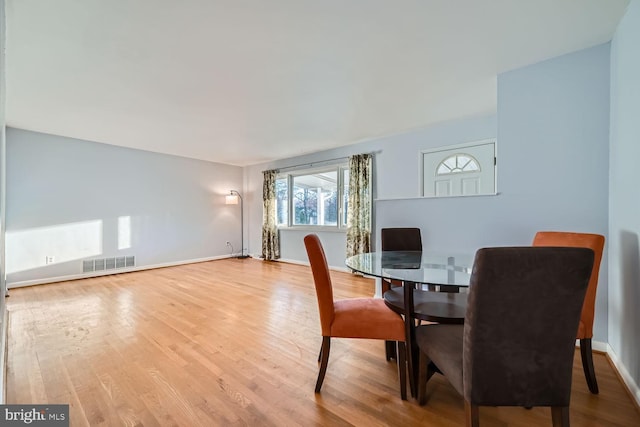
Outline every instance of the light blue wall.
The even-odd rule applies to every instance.
[[[10,128],[7,132],[7,269],[9,286],[72,276],[82,273],[82,259],[135,255],[138,267],[162,265],[229,255],[225,242],[230,240],[235,248],[239,248],[240,228],[239,205],[224,205],[224,195],[231,189],[240,189],[242,182],[242,168],[238,167],[160,154]],[[130,217],[130,247],[123,247],[127,239],[119,240],[119,217]],[[89,227],[89,232],[83,232],[72,242],[55,241],[56,230],[65,230],[67,236]],[[45,250],[55,257],[55,264],[45,265]]]
[[[609,65],[610,45],[604,44],[500,75],[498,79],[498,137],[500,152],[499,188],[502,193],[501,202],[495,209],[504,223],[494,230],[499,237],[498,243],[527,243],[537,230],[565,230],[603,234],[608,238],[608,171],[609,127]],[[605,248],[600,274],[596,305],[594,340],[607,343],[608,252]]]
[[[425,248],[434,251],[471,253],[480,247],[506,245],[530,245],[536,230],[567,230],[607,234],[608,213],[609,51],[606,44],[505,73],[498,77],[498,116],[477,117],[438,125],[422,130],[375,140],[311,155],[247,168],[247,185],[252,197],[249,216],[251,224],[250,243],[252,253],[259,254],[260,240],[262,170],[327,159],[363,152],[375,152],[374,172],[377,191],[374,212],[376,237],[381,227],[416,226],[421,228]],[[499,195],[462,198],[432,199],[420,198],[420,150],[496,137],[498,164],[497,175]],[[607,342],[607,256],[605,251],[601,273],[596,312],[595,341]],[[305,232],[282,231],[282,258],[307,262],[301,239]],[[341,268],[344,264],[344,234],[321,234],[330,264]]]
[[[609,249],[610,263],[609,286],[609,345],[627,372],[622,372],[623,376],[628,375],[635,384],[635,398],[640,403],[640,334],[638,330],[640,323],[640,247],[640,171],[638,164],[640,153],[640,1],[633,0],[618,28],[612,42],[611,63],[611,120],[609,189],[610,195],[609,228]]]
[[[484,246],[529,245],[538,230],[562,230],[597,233],[607,236],[609,93],[609,44],[571,54],[502,74],[498,76],[497,143],[498,162],[497,177],[498,196],[442,199],[420,199],[377,202],[377,229],[385,226],[416,225],[421,228],[426,249],[467,253]],[[607,341],[607,259],[606,252],[602,264],[596,307],[595,341]]]
[[[249,199],[247,214],[251,229],[249,233],[251,253],[260,256],[262,209],[262,171],[268,169],[281,168],[368,152],[375,153],[373,167],[374,171],[375,187],[374,199],[405,197],[414,198],[420,196],[420,151],[425,149],[496,137],[496,121],[495,114],[452,122],[443,123],[429,128],[373,140],[309,155],[253,166],[246,168],[246,180]],[[281,255],[283,259],[308,263],[302,240],[310,230],[281,230]],[[345,250],[346,244],[344,232],[326,232],[319,233],[327,254],[328,262],[333,267],[344,268]],[[392,210],[391,215],[400,215],[400,223],[414,223],[424,216],[424,212],[408,211],[396,212]],[[393,220],[388,217],[386,211],[381,217],[379,206],[387,202],[374,201],[374,226],[381,221],[386,224]],[[388,205],[401,204],[400,200]]]

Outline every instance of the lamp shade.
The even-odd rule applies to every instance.
[[[230,205],[236,205],[239,203],[239,199],[237,194],[230,194],[225,196],[225,204]]]

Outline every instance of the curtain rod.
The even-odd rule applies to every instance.
[[[323,160],[312,162],[277,168],[274,169],[278,172],[283,172],[289,170],[303,168],[303,167],[308,168],[315,166],[320,166],[333,163],[337,163],[343,161],[349,160],[350,156],[340,157],[331,159]],[[368,153],[373,155],[380,150]],[[364,152],[360,154],[365,154]]]
[[[303,168],[309,168],[315,166],[320,166],[332,163],[337,163],[341,161],[345,161],[349,159],[349,155],[345,157],[342,157],[312,162],[294,165],[275,169],[278,172],[283,172],[289,170]]]

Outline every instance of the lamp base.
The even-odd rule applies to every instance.
[[[243,259],[250,258],[250,256],[248,255],[240,255],[235,258],[239,259]]]

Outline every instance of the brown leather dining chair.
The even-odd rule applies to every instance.
[[[398,227],[394,228],[381,228],[381,251],[422,251],[422,241],[420,228],[404,227]],[[382,295],[393,286],[402,286],[402,282],[390,279],[381,279],[381,293]],[[386,361],[396,358],[395,343],[393,341],[386,341],[385,345]]]
[[[304,237],[304,242],[312,270],[317,296],[323,340],[320,353],[320,368],[314,392],[319,393],[322,386],[328,363],[330,348],[331,338],[354,338],[384,340],[397,342],[398,362],[398,370],[400,381],[401,398],[406,401],[406,365],[405,326],[401,316],[389,309],[382,299],[368,298],[357,298],[338,300],[334,300],[331,278],[323,247],[318,236],[313,233]]]
[[[594,262],[589,284],[582,309],[581,316],[576,338],[580,340],[580,347],[583,369],[588,387],[591,393],[596,394],[599,392],[593,363],[592,348],[593,327],[594,321],[596,294],[600,267],[605,241],[604,236],[598,234],[548,231],[542,231],[535,234],[533,246],[583,247],[589,248],[593,250],[595,254]]]
[[[587,248],[547,247],[502,247],[477,250],[472,272],[468,302],[464,325],[433,324],[418,327],[415,335],[421,352],[418,394],[420,404],[425,404],[427,380],[438,370],[464,398],[466,426],[479,426],[479,406],[550,406],[553,426],[569,426],[569,409],[573,361],[575,349],[575,335],[594,260],[594,252]]]
[[[381,228],[381,251],[423,251],[421,232],[420,228]],[[382,295],[392,286],[401,286],[402,282],[388,279],[382,281]],[[442,292],[459,292],[460,288],[457,286],[440,285],[438,289]],[[429,290],[435,290],[437,289],[429,285]]]
[[[421,232],[419,228],[381,228],[381,251],[422,251],[422,245]],[[382,279],[382,294],[391,288],[391,286],[402,286],[401,282],[388,279]]]

